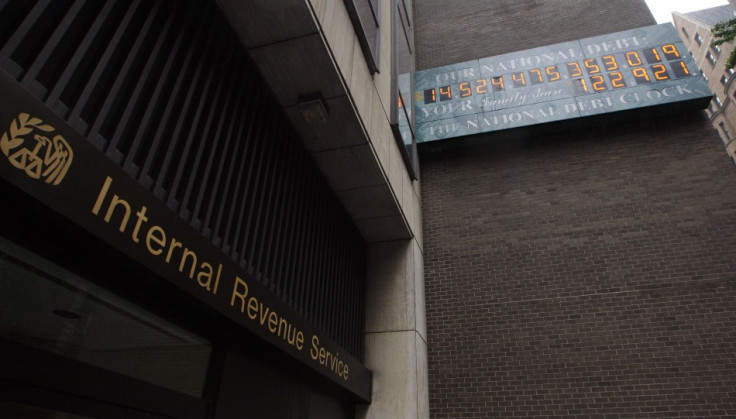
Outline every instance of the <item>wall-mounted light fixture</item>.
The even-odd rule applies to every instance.
[[[322,123],[327,122],[329,115],[329,109],[325,100],[320,92],[299,96],[297,103],[297,108],[305,122],[310,123],[318,122]]]

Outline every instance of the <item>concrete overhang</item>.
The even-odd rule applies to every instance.
[[[378,100],[374,84],[343,3],[335,0],[217,0],[220,6],[250,56],[260,71],[287,117],[299,134],[306,148],[367,242],[376,242],[412,238],[412,232],[401,204],[402,197],[392,188],[386,168],[382,166],[369,132],[390,132],[386,116],[381,107],[382,119],[375,110]],[[320,93],[330,110],[325,121],[306,122],[298,107],[299,97]],[[386,124],[386,129],[372,130],[371,124]]]

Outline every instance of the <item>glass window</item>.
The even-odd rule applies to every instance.
[[[725,139],[726,139],[729,141],[733,140],[730,132],[726,126],[724,122],[720,122],[719,125],[723,133]]]
[[[411,19],[411,4],[409,0],[392,0],[392,18],[393,22],[392,31],[392,89],[394,98],[392,102],[390,119],[396,140],[399,144],[405,164],[412,178],[416,180],[418,172],[418,161],[414,131],[413,114],[413,96],[412,92],[414,67],[413,50],[413,29]]]
[[[728,77],[724,75],[723,75],[720,80],[721,84],[724,85],[727,83],[728,79]]]
[[[201,397],[211,350],[211,343],[82,278],[0,237],[0,336],[12,340],[197,397]]]
[[[346,6],[354,28],[360,42],[361,48],[369,68],[371,74],[377,73],[378,69],[380,52],[380,17],[379,0],[343,0]]]
[[[695,40],[698,45],[702,45],[703,41],[701,37],[697,32],[694,37]]]
[[[713,55],[709,50],[706,54],[706,59],[712,64],[710,65],[715,65],[716,61],[715,57]]]
[[[683,34],[686,37],[684,38],[688,38],[690,37],[689,34],[685,28],[686,27],[682,27],[681,30]]]

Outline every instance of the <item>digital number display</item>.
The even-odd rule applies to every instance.
[[[545,68],[545,72],[547,75],[547,80],[550,82],[557,81],[561,79],[561,78],[560,74],[556,65],[554,66],[550,66]]]
[[[632,69],[632,73],[636,81],[637,86],[638,85],[651,83],[651,80],[647,72],[646,68],[642,67],[637,67]]]
[[[655,64],[650,67],[654,75],[654,78],[658,81],[662,81],[669,80],[670,78],[669,74],[667,71],[666,67],[662,64]]]
[[[627,87],[626,86],[626,84],[624,80],[623,75],[621,72],[615,71],[608,73],[608,74],[611,85],[614,89]]]
[[[436,102],[436,98],[435,89],[425,89],[423,95],[424,99],[424,103],[427,104],[435,103]]]
[[[600,73],[600,68],[597,64],[597,60],[595,58],[591,58],[584,61],[584,64],[588,74],[595,74]]]
[[[542,71],[539,69],[533,69],[529,71],[529,79],[532,85],[544,83],[544,80],[542,76]]]
[[[614,56],[610,55],[607,55],[602,57],[602,61],[604,66],[605,71],[609,72],[614,71],[619,69],[618,63],[617,62]]]
[[[589,92],[589,90],[585,79],[583,78],[579,78],[581,79],[573,79],[573,85],[574,89],[577,94],[583,94]]]
[[[451,86],[445,86],[439,88],[439,95],[440,101],[445,101],[452,100],[452,95]]]
[[[683,61],[674,61],[671,63],[673,72],[677,78],[686,77],[690,76],[690,73],[687,67]]]
[[[631,86],[646,84],[678,78],[689,77],[691,74],[674,44],[666,44],[657,47],[627,51],[621,55],[632,78]],[[593,58],[565,63],[570,82],[576,94],[592,93],[615,89],[623,88],[629,86],[615,55],[603,55],[600,60]],[[475,95],[485,95],[489,93],[489,87],[492,92],[506,91],[503,75],[459,83],[456,87],[449,85],[424,90],[424,104],[449,101],[459,98],[466,98]],[[526,71],[509,74],[513,88],[522,88],[563,80],[557,65],[535,68]],[[663,61],[663,57],[669,61],[670,71]],[[587,74],[588,79],[582,78]]]
[[[603,75],[594,75],[590,77],[591,85],[593,89],[593,91],[598,92],[607,90],[605,79]]]
[[[625,53],[626,60],[629,66],[632,67],[641,66],[643,63],[639,54],[635,51],[629,51]]]
[[[505,87],[502,76],[498,76],[496,77],[492,77],[491,79],[492,87],[493,91],[497,91],[496,92],[505,90]]]
[[[572,78],[579,77],[583,75],[582,70],[580,66],[577,62],[571,62],[566,64],[568,71],[570,77]]]
[[[418,133],[428,132],[431,140],[605,113],[680,101],[699,104],[712,96],[702,76],[696,73],[693,61],[671,25],[656,25],[576,41],[572,41],[414,72],[415,96],[414,109]]]
[[[681,58],[681,57],[675,46],[672,44],[667,44],[662,47],[663,52],[665,56],[668,60],[675,60]]]

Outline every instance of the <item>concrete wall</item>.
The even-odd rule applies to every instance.
[[[703,112],[557,136],[519,150],[463,149],[422,156],[426,259],[427,321],[429,344],[430,412],[433,418],[573,416],[652,417],[723,417],[736,415],[736,280],[736,194],[732,193],[736,174]]]
[[[429,418],[428,393],[426,326],[424,318],[424,285],[419,182],[410,179],[390,128],[388,118],[391,99],[391,0],[380,0],[381,42],[379,72],[373,76],[369,74],[359,45],[343,3],[310,0],[327,46],[333,55],[338,69],[345,79],[349,79],[348,94],[356,105],[355,110],[365,129],[369,144],[393,194],[393,198],[400,206],[405,220],[412,234],[410,239],[386,239],[378,232],[369,236],[366,289],[366,323],[365,364],[373,373],[372,404],[358,406],[356,417],[363,419],[404,418]],[[369,213],[379,202],[378,198],[370,195],[370,191],[358,190],[356,196],[349,198],[360,202],[361,211]],[[337,193],[344,201],[352,192],[347,189]],[[352,167],[345,165],[345,170],[352,171]]]
[[[357,407],[357,418],[427,418],[428,411],[422,241],[419,182],[410,178],[389,123],[389,109],[391,99],[391,0],[380,0],[380,33],[379,72],[371,75],[344,2],[329,0],[287,0],[276,2],[269,0],[217,0],[293,125],[300,135],[305,146],[367,243],[366,313],[365,364],[373,373],[372,403]],[[324,121],[305,121],[300,106],[300,96],[315,93],[323,95],[329,112]]]

